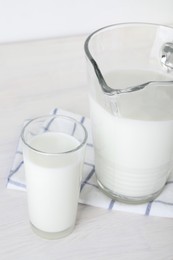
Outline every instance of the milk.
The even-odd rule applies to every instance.
[[[107,192],[121,196],[141,198],[154,194],[162,189],[167,179],[172,168],[173,156],[173,115],[172,94],[173,90],[168,87],[157,89],[154,86],[150,93],[149,87],[142,91],[138,91],[133,94],[125,94],[115,97],[114,102],[118,103],[118,111],[114,111],[114,107],[109,102],[109,98],[105,96],[105,99],[99,102],[91,96],[90,101],[90,105],[95,152],[95,161],[96,173],[99,184],[105,189],[110,190]],[[132,86],[139,83],[144,83],[146,79],[151,79],[151,72],[141,71],[130,71],[128,75],[121,71],[116,71],[105,76],[108,84],[116,88],[122,83],[121,87],[128,86]],[[163,75],[153,72],[153,78],[159,78],[164,79]],[[140,82],[142,77],[144,82]],[[119,76],[120,80],[116,80]]]
[[[26,179],[27,185],[28,201],[30,220],[33,226],[42,231],[47,232],[60,232],[74,226],[76,216],[82,168],[81,151],[65,152],[71,150],[72,150],[79,146],[80,142],[73,137],[62,133],[49,133],[47,132],[34,137],[31,141],[30,146],[37,150],[43,151],[45,153],[39,153],[39,152],[24,146],[24,159]]]

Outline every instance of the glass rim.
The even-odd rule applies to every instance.
[[[35,152],[39,153],[43,155],[48,155],[53,156],[67,154],[72,153],[80,149],[85,145],[87,141],[88,135],[87,131],[83,124],[75,119],[69,116],[61,115],[55,115],[51,114],[53,115],[45,115],[36,117],[30,120],[26,124],[23,128],[21,134],[21,138],[23,143],[29,148]],[[81,141],[79,145],[78,144],[75,148],[62,152],[46,152],[35,148],[31,145],[25,139],[25,134],[28,127],[29,126],[34,122],[35,122],[40,119],[48,119],[50,118],[60,118],[69,121],[73,122],[79,126],[83,129],[84,137],[82,141]],[[73,137],[76,139],[73,135],[68,135]]]
[[[140,85],[124,88],[126,89],[114,89],[109,86],[106,82],[104,78],[103,74],[99,68],[98,64],[95,59],[92,55],[90,51],[89,44],[93,37],[100,33],[110,29],[113,28],[123,27],[128,26],[132,27],[133,26],[145,26],[150,27],[152,26],[158,28],[160,27],[169,29],[173,31],[173,27],[170,25],[166,25],[157,23],[141,22],[124,22],[126,23],[121,23],[111,24],[100,28],[91,33],[86,39],[84,45],[85,54],[91,63],[93,67],[96,74],[96,76],[101,87],[103,91],[103,93],[109,96],[113,96],[116,94],[121,94],[133,92],[144,88],[149,83],[145,83]],[[171,81],[165,81],[166,83],[171,84],[173,83],[173,80],[169,80]]]

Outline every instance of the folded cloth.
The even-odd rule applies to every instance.
[[[114,210],[135,213],[146,215],[158,216],[163,217],[173,217],[173,173],[170,177],[166,184],[164,189],[160,195],[154,200],[148,203],[137,205],[133,205],[121,203],[113,200],[106,196],[98,187],[95,175],[94,156],[93,142],[92,140],[90,120],[88,118],[60,109],[55,108],[51,114],[58,115],[64,115],[72,117],[82,123],[86,128],[88,132],[88,139],[86,149],[86,154],[85,158],[83,174],[83,178],[81,184],[81,188],[79,202],[84,204],[102,208],[105,208],[109,210]],[[13,165],[8,177],[7,188],[25,191],[26,187],[24,169],[24,165],[22,151],[22,143],[20,138],[19,142],[14,159]]]

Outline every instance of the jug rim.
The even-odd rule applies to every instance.
[[[114,27],[129,26],[139,26],[144,25],[142,26],[147,26],[152,27],[150,26],[156,27],[160,27],[167,28],[173,30],[173,26],[169,25],[161,24],[157,23],[139,22],[126,22],[124,23],[117,23],[108,25],[100,28],[94,31],[87,37],[85,41],[84,46],[85,53],[87,57],[91,63],[93,67],[100,85],[104,93],[109,96],[112,96],[116,94],[120,94],[132,92],[143,89],[146,86],[153,83],[153,82],[153,81],[148,82],[135,86],[124,88],[126,89],[114,89],[109,86],[106,82],[100,69],[96,61],[93,57],[89,49],[89,45],[90,41],[93,37],[94,36],[100,32],[110,28],[110,29]],[[163,81],[167,84],[173,83],[173,80],[169,81]],[[157,81],[154,81],[155,84],[156,83],[163,83],[163,82]],[[172,49],[173,47],[173,42],[169,43],[172,44]]]

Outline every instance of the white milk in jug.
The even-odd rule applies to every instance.
[[[95,153],[95,161],[97,180],[101,187],[106,190],[121,197],[142,198],[156,194],[162,190],[172,168],[173,150],[173,91],[170,86],[158,86],[149,86],[142,90],[130,93],[115,97],[115,101],[118,107],[118,114],[114,113],[113,108],[107,109],[108,105],[108,97],[105,98],[105,103],[101,104],[91,97],[90,104]],[[121,87],[137,85],[151,80],[170,80],[170,78],[165,79],[163,75],[155,72],[141,71],[116,71],[105,76],[106,81],[109,86],[117,88]]]

